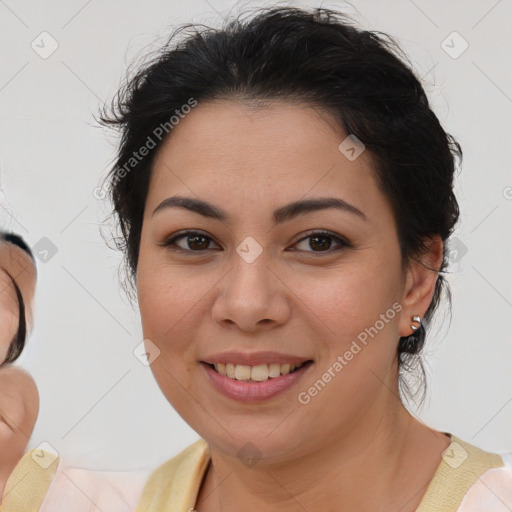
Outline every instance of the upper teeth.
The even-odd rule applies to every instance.
[[[219,363],[214,365],[216,371],[223,375],[236,380],[245,380],[262,381],[288,374],[293,371],[301,365],[289,364],[263,364],[255,366],[228,364]]]

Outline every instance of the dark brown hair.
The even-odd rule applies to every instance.
[[[108,177],[108,188],[121,234],[115,238],[116,246],[124,252],[131,283],[135,284],[143,215],[155,154],[167,138],[156,141],[156,148],[127,172],[126,164],[152,133],[192,98],[199,102],[221,98],[264,101],[279,99],[306,102],[322,108],[335,119],[347,134],[354,134],[369,151],[375,164],[374,172],[379,186],[390,200],[394,210],[403,263],[422,255],[425,239],[438,233],[445,242],[451,234],[459,216],[458,204],[453,192],[454,171],[462,157],[461,148],[452,136],[445,132],[431,108],[423,87],[397,44],[387,34],[360,29],[344,14],[325,8],[307,9],[288,7],[264,8],[250,19],[242,21],[243,15],[228,21],[222,29],[187,24],[175,31],[165,45],[120,89],[109,110],[101,111],[100,123],[121,129],[121,139],[116,161]],[[449,297],[449,290],[442,274],[446,269],[448,252],[445,244],[443,257],[433,299],[418,330],[413,335],[397,339],[398,367],[410,369],[419,364],[422,384],[426,375],[419,354],[424,344],[427,328],[444,289]],[[409,386],[401,380],[401,387],[409,397],[413,397]],[[188,37],[178,38],[179,34],[190,29]]]

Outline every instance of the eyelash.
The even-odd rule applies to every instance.
[[[323,230],[319,230],[310,232],[304,237],[297,241],[295,245],[309,238],[318,237],[326,237],[334,240],[341,246],[333,250],[330,248],[325,251],[301,251],[304,252],[309,252],[316,255],[329,254],[340,251],[344,248],[349,248],[353,246],[345,239],[331,233],[331,232]],[[198,231],[185,231],[166,240],[159,245],[178,253],[196,253],[200,254],[212,249],[194,250],[176,247],[175,242],[180,239],[195,235],[198,235],[213,242],[212,238]]]

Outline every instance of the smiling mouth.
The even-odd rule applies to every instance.
[[[253,366],[237,364],[230,364],[216,363],[214,364],[204,363],[208,366],[220,374],[228,378],[239,381],[262,382],[296,372],[301,368],[313,362],[311,359],[298,364],[292,364],[288,363],[282,364],[275,363],[271,364],[262,364]]]

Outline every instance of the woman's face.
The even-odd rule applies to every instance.
[[[11,343],[17,332],[19,317],[19,310],[15,288],[8,274],[0,267],[0,363],[6,359]]]
[[[238,102],[218,101],[200,104],[181,120],[157,155],[144,212],[137,277],[138,296],[144,336],[154,375],[165,396],[186,422],[211,445],[230,455],[251,455],[277,461],[306,454],[357,429],[370,436],[385,410],[396,403],[396,350],[399,337],[411,334],[410,315],[423,313],[431,299],[414,304],[414,273],[403,272],[395,222],[390,205],[373,178],[369,153],[338,149],[347,136],[325,115],[309,107],[277,102],[258,111]],[[340,208],[284,208],[293,203],[329,198],[338,199]],[[179,197],[212,205],[195,210],[162,204],[166,199]],[[200,232],[176,239],[170,246],[163,243],[187,231]],[[285,363],[304,365],[291,374]],[[235,372],[235,379],[220,374],[224,371]],[[221,221],[213,214],[220,212],[225,216]]]
[[[19,306],[15,288],[10,276],[15,280],[22,296],[24,301],[27,330],[32,328],[32,303],[35,291],[36,277],[35,265],[30,257],[23,249],[9,242],[0,242],[0,363],[5,360],[11,343],[17,334],[19,323]]]

